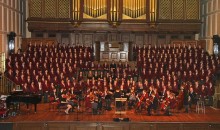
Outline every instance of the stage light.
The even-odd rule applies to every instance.
[[[213,41],[213,52],[216,56],[217,55],[219,54],[220,46],[220,37],[217,35],[213,35],[213,39],[212,37]]]
[[[14,53],[15,49],[15,41],[16,33],[14,32],[10,32],[10,34],[8,34],[8,45],[9,53]]]

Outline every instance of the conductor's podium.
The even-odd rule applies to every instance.
[[[126,104],[127,98],[115,98],[115,114],[126,114],[127,102]]]

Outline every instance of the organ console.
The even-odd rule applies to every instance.
[[[128,51],[129,45],[128,43],[114,42],[109,43],[101,42],[100,45],[100,61],[113,61],[111,60],[118,61],[128,61],[128,53],[129,53]]]

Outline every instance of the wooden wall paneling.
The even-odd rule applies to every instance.
[[[152,41],[151,45],[157,45],[158,44],[157,41],[157,37],[158,35],[157,34],[153,34],[152,37]]]
[[[216,15],[217,19],[217,22],[215,23],[220,23],[220,13],[216,14],[217,16]],[[220,24],[217,24],[217,28],[216,26],[217,30],[217,34],[220,34]],[[220,7],[220,1],[218,2],[219,4],[219,9]]]
[[[166,43],[166,36],[165,34],[165,38],[158,38],[157,41],[157,45],[167,44]]]
[[[132,122],[106,122],[102,123],[90,122],[31,122],[25,123],[19,122],[13,124],[13,130],[219,130],[220,126],[220,124],[216,123],[178,123],[180,122],[172,123],[168,123],[164,122],[158,123],[136,122],[138,123]]]
[[[130,124],[130,130],[152,130],[153,124],[147,123],[148,124],[144,123],[145,124],[139,123],[132,123],[134,124]]]
[[[170,43],[171,43],[171,35],[170,34],[166,34],[166,40],[165,44]]]
[[[0,53],[3,52],[3,38],[1,33],[0,36]]]
[[[193,40],[188,41],[184,42],[187,44],[185,45],[191,45],[192,46],[197,45],[197,41]]]
[[[118,38],[117,33],[110,33],[109,36],[109,41],[118,41]]]
[[[144,35],[144,44],[149,44],[148,38],[148,34],[146,32]]]
[[[107,37],[105,33],[99,33],[101,34],[95,33],[94,36],[94,40],[95,42],[98,41],[102,42],[107,41]]]
[[[3,6],[0,6],[0,19],[1,17],[0,22],[0,31],[4,30],[3,29]]]
[[[163,124],[158,123],[157,125],[156,123],[156,129],[154,130],[183,130],[181,128],[181,124],[177,123],[176,124],[172,123],[173,124],[169,123],[161,123]]]
[[[93,34],[83,34],[83,41],[82,41],[84,45],[89,46],[91,46],[94,40],[93,39]]]
[[[130,42],[131,41],[130,38],[130,34],[128,33],[122,33],[121,40],[121,41],[126,42]]]
[[[45,130],[45,124],[43,123],[14,123],[13,128],[13,130]]]
[[[216,34],[217,34],[217,30],[216,25],[217,27],[217,21],[216,23],[217,19],[217,14],[213,14],[212,16],[211,14],[212,20],[212,27],[211,25],[212,31],[212,35],[211,33],[212,36]]]
[[[102,125],[102,130],[129,130],[129,124],[125,123],[108,123],[110,124],[106,123]]]
[[[62,37],[61,39],[61,43],[66,45],[70,44],[70,39],[67,37]]]
[[[187,124],[188,123],[184,124],[183,123],[182,130],[207,130],[208,129],[208,125],[206,124],[193,124],[189,123]]]
[[[79,34],[75,34],[75,45],[79,43],[80,41],[80,35]]]
[[[11,10],[8,10],[7,8],[8,16],[7,15],[8,23],[8,30],[7,31],[11,30],[12,23],[11,18]]]
[[[135,42],[137,45],[141,45],[141,47],[144,43],[144,35],[136,34],[135,38]]]
[[[96,59],[94,60],[100,61],[100,42],[98,41],[96,42],[95,43],[95,48],[94,49],[95,53],[95,57]],[[101,55],[104,59],[108,58],[105,56],[104,57]]]
[[[171,42],[172,46],[174,43],[176,46],[181,45],[185,42],[180,40],[175,41],[176,40],[172,41]]]
[[[136,43],[135,40],[135,34],[134,33],[130,33],[130,37],[129,35],[130,39],[130,41],[134,43]]]
[[[70,123],[68,122],[61,122],[57,123],[53,122],[55,123],[48,123],[47,126],[47,130],[70,130]]]
[[[148,42],[147,43],[143,43],[146,44],[157,45],[158,43],[157,44],[158,41],[157,34],[149,34],[148,37]]]
[[[70,43],[70,34],[68,33],[65,33],[61,34],[61,43],[63,43],[67,45]]]
[[[217,8],[218,10],[220,8],[220,4],[219,0],[217,6],[216,4]]]
[[[209,124],[209,130],[219,130],[220,128],[220,124]]]
[[[73,45],[75,44],[75,34],[74,33],[70,33],[70,44]]]
[[[99,126],[100,127],[97,123],[78,123],[76,124],[70,124],[70,130],[99,130]]]
[[[7,4],[10,8],[11,6],[11,0],[7,0]]]
[[[152,34],[148,34],[147,43],[147,44],[151,44],[152,42]]]
[[[128,55],[128,60],[131,61],[133,60],[133,42],[129,42],[129,46]]]
[[[201,45],[202,48],[206,48],[206,43],[207,45],[206,40],[200,40],[196,43],[199,45]]]

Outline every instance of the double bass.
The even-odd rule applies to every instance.
[[[182,109],[183,107],[184,94],[182,90],[181,89],[177,97],[176,98],[176,106],[178,110]]]
[[[161,110],[166,110],[169,105],[171,109],[172,109],[176,108],[177,104],[177,102],[175,98],[175,94],[174,93],[170,93],[169,96],[170,97],[168,97],[163,101],[165,102],[162,102],[161,106]]]

